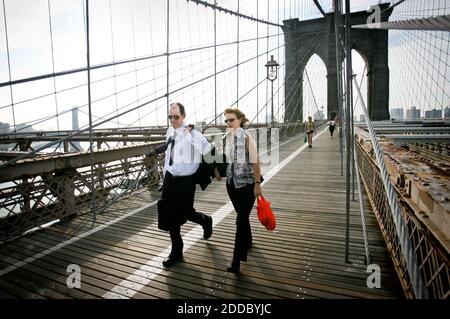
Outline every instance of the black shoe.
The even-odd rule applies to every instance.
[[[170,267],[172,266],[183,259],[183,256],[175,256],[169,255],[169,257],[165,260],[162,263],[164,267]]]
[[[231,265],[232,266],[227,268],[227,272],[234,273],[238,273],[240,269],[240,262],[238,261],[233,261]]]
[[[213,222],[212,217],[208,216],[205,216],[207,217],[206,225],[203,227],[204,231],[204,239],[206,240],[210,238],[213,232]]]

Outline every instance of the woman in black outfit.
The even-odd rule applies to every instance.
[[[227,159],[227,169],[226,171],[227,181],[226,185],[227,191],[237,214],[236,223],[236,228],[235,243],[231,267],[226,268],[228,272],[236,273],[240,270],[240,261],[247,261],[247,254],[248,250],[252,245],[252,237],[249,216],[253,207],[256,197],[262,195],[261,184],[260,161],[258,157],[256,144],[252,136],[243,129],[248,121],[243,112],[236,108],[229,108],[224,111],[225,120],[229,133],[226,138],[225,152]]]

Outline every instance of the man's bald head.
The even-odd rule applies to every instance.
[[[181,116],[185,117],[186,113],[185,115],[185,110],[184,106],[180,103],[179,102],[175,102],[175,103],[170,104],[170,109],[175,108],[177,108],[178,109]]]
[[[170,105],[169,112],[169,119],[172,126],[176,129],[178,128],[183,124],[185,116],[185,110],[184,106],[180,103],[173,103]]]

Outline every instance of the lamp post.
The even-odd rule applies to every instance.
[[[272,127],[274,123],[274,113],[273,92],[273,83],[274,81],[277,77],[277,72],[279,64],[278,64],[276,60],[275,61],[272,54],[271,56],[271,60],[267,62],[268,63],[264,66],[267,68],[267,77],[271,82],[271,109],[271,119],[270,126]]]

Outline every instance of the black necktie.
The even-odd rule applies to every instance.
[[[173,160],[174,148],[175,140],[174,138],[170,140],[171,147],[170,154],[169,165],[172,165],[173,164]]]

